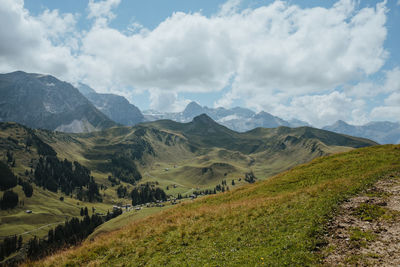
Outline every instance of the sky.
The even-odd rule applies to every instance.
[[[125,96],[131,102],[142,110],[151,109],[166,112],[180,112],[191,100],[210,107],[246,107],[258,112],[262,110],[285,119],[297,118],[318,127],[329,125],[340,119],[353,124],[359,125],[372,121],[400,121],[400,0],[375,1],[369,0],[305,0],[301,1],[243,0],[149,0],[143,1],[121,0],[0,0],[0,73],[22,70],[28,72],[50,74],[62,80],[75,84],[82,82],[102,93],[113,93]]]

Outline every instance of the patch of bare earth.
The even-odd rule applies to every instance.
[[[391,175],[379,181],[371,188],[365,192],[343,203],[339,209],[337,215],[329,224],[326,239],[328,244],[323,251],[323,256],[324,264],[330,266],[400,266],[400,173],[395,175]]]

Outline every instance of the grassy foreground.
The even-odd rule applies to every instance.
[[[117,231],[98,236],[94,241],[86,241],[79,247],[62,252],[32,265],[49,266],[78,266],[85,265],[98,266],[159,266],[163,265],[174,266],[235,266],[244,265],[295,266],[318,265],[320,261],[319,254],[314,252],[323,242],[324,226],[341,201],[365,188],[383,176],[400,170],[400,146],[388,145],[354,150],[350,152],[319,158],[262,182],[239,188],[223,194],[203,198],[191,203],[186,203],[132,223]]]

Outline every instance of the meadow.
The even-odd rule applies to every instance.
[[[88,240],[78,247],[54,255],[42,261],[30,264],[42,266],[116,265],[137,266],[141,265],[156,266],[164,265],[175,266],[237,266],[244,265],[259,266],[263,265],[274,266],[296,266],[317,265],[321,263],[319,251],[325,244],[324,236],[326,224],[334,215],[337,208],[345,199],[369,187],[375,182],[399,171],[400,146],[388,145],[357,149],[349,152],[318,158],[307,164],[301,165],[263,181],[213,196],[204,197],[192,202],[187,202],[142,219],[137,220],[116,231],[97,236],[94,241]]]

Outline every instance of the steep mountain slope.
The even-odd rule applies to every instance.
[[[396,144],[400,143],[400,123],[387,122],[371,122],[367,124],[359,126],[350,125],[343,121],[340,120],[332,125],[324,127],[323,129],[339,133],[346,134],[354,136],[358,136],[370,139],[382,144]]]
[[[231,109],[219,108],[210,108],[201,106],[195,102],[190,102],[182,112],[176,113],[163,113],[151,111],[146,111],[147,115],[145,116],[147,120],[152,121],[160,119],[168,119],[180,122],[190,122],[195,117],[204,113],[219,123],[235,131],[244,132],[258,127],[273,128],[281,126],[299,127],[300,126],[310,126],[306,123],[296,119],[292,120],[293,123],[288,122],[280,118],[263,111],[256,114],[256,113],[251,110],[245,108],[237,107]]]
[[[93,105],[110,118],[114,121],[123,125],[132,126],[144,121],[145,121],[144,117],[140,110],[135,106],[130,103],[125,97],[113,94],[102,94],[98,93],[94,90],[86,85],[80,84],[78,88],[89,100]]]
[[[326,242],[324,235],[326,224],[342,201],[388,175],[398,175],[400,168],[399,160],[400,146],[387,145],[360,149],[327,157],[323,157],[261,182],[218,195],[207,197],[188,203],[183,204],[176,207],[131,224],[118,231],[98,237],[93,241],[85,242],[82,246],[57,254],[37,263],[44,266],[61,265],[122,265],[141,266],[145,265],[156,266],[238,266],[247,265],[256,266],[260,265],[273,266],[314,266],[320,264],[321,255],[317,253]]]
[[[19,71],[7,74],[0,74],[0,121],[12,121],[20,123],[32,128],[39,128],[69,132],[86,132],[108,128],[117,125],[97,109],[75,88],[70,84],[59,80],[52,76],[48,75],[34,74]]]

